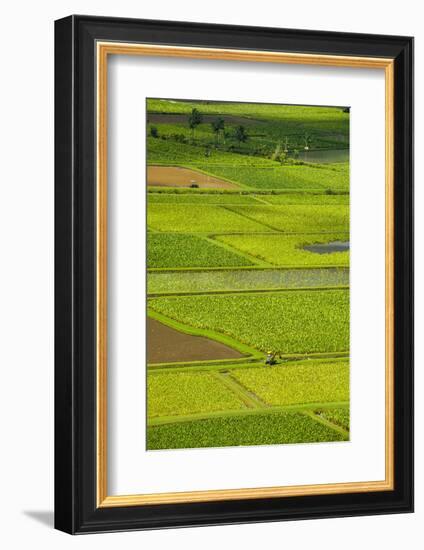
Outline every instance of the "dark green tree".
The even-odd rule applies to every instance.
[[[248,137],[245,129],[244,126],[240,125],[236,127],[235,132],[235,138],[238,142],[240,144],[247,141]]]
[[[203,118],[200,112],[195,108],[193,108],[191,113],[188,118],[188,125],[192,132],[192,137],[194,140],[194,135],[195,129],[198,125],[202,123]]]
[[[224,119],[221,117],[216,119],[211,123],[212,129],[216,137],[216,140],[219,141],[219,135],[222,133],[220,132],[224,133],[225,127],[225,123]]]
[[[150,129],[150,133],[151,137],[156,138],[160,137],[159,136],[159,133],[157,127],[155,126],[151,126]]]

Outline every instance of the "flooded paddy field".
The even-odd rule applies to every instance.
[[[148,278],[148,294],[173,293],[227,291],[244,291],[264,289],[271,289],[344,286],[349,284],[349,268],[310,268],[308,269],[278,269],[250,270],[246,269],[238,270],[182,271],[150,272]]]
[[[312,163],[318,163],[322,164],[329,163],[341,163],[349,161],[349,149],[332,149],[330,150],[324,150],[302,151],[299,152],[299,159],[305,162]]]

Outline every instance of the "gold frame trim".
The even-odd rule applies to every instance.
[[[97,51],[97,256],[97,431],[97,507],[112,507],[247,499],[385,491],[394,490],[394,246],[394,59],[384,58],[357,57],[224,49],[167,46],[157,45],[99,41],[96,45]],[[386,366],[385,389],[386,404],[385,463],[385,480],[372,481],[307,485],[168,493],[140,494],[111,496],[107,495],[107,61],[109,55],[136,55],[257,62],[381,69],[385,70],[385,93],[386,155],[385,163],[386,193],[385,213],[386,217],[386,295]]]

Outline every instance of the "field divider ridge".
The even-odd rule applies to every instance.
[[[308,416],[317,422],[343,435],[347,440],[349,437],[349,432],[341,426],[338,425],[316,414],[314,410],[308,410],[303,413]],[[330,408],[327,404],[326,408]]]
[[[253,217],[248,215],[244,213],[242,213],[232,208],[228,207],[228,205],[222,205],[222,209],[223,208],[235,214],[245,218],[258,224],[268,228],[281,234],[281,230],[267,223],[260,221],[259,221]]]
[[[308,411],[313,411],[317,409],[332,408],[347,408],[350,402],[318,402],[316,403],[298,404],[281,406],[257,407],[253,407],[242,409],[232,409],[221,411],[202,413],[196,413],[185,415],[176,415],[150,418],[148,421],[148,427],[153,427],[168,424],[180,423],[226,417],[238,417],[262,415],[269,415],[281,413],[288,413],[303,412],[308,415]]]
[[[265,356],[265,352],[257,352],[256,356],[244,357],[237,359],[210,360],[186,362],[154,363],[148,365],[149,374],[153,374],[165,370],[169,370],[172,372],[184,372],[188,371],[197,372],[201,372],[226,369],[224,370],[256,368],[265,366],[263,360]],[[274,367],[284,367],[291,363],[301,364],[311,362],[336,362],[349,360],[349,351],[339,351],[337,352],[318,352],[307,354],[291,354],[281,355],[281,363],[277,363]]]
[[[349,290],[349,285],[340,285],[342,286],[324,287],[303,287],[299,288],[263,289],[242,290],[216,291],[205,291],[182,293],[174,294],[176,293],[170,293],[165,296],[164,294],[159,294],[156,296],[148,295],[148,299],[162,298],[160,297],[175,298],[182,297],[183,298],[193,296],[222,295],[256,294],[273,293],[278,294],[288,292],[300,292],[311,291],[315,292],[319,291],[324,292],[338,290]]]
[[[302,231],[284,231],[280,229],[274,229],[267,231],[266,230],[260,231],[251,231],[241,230],[239,231],[226,229],[223,231],[188,231],[178,230],[172,231],[155,229],[149,226],[149,230],[164,235],[173,235],[177,234],[180,235],[207,236],[214,238],[216,235],[217,237],[224,236],[245,236],[243,235],[264,236],[277,235],[285,237],[309,235],[336,235],[345,234],[349,237],[350,231]],[[212,206],[220,208],[225,208],[226,205],[219,205],[205,205],[208,206]],[[263,223],[256,220],[251,220],[256,222],[263,225]]]
[[[262,401],[259,397],[252,392],[248,390],[233,377],[232,377],[230,373],[225,373],[221,371],[215,371],[210,374],[215,377],[218,381],[224,385],[229,389],[238,397],[250,408],[258,408],[262,409],[267,407],[267,404]]]
[[[267,200],[261,197],[260,199],[259,196],[255,195],[256,196],[252,197],[260,203],[268,206],[271,205],[272,205],[272,203],[265,201]],[[229,206],[232,206],[230,203]],[[238,206],[240,205],[235,205]],[[265,194],[264,196],[266,196]]]
[[[237,186],[241,191],[252,191],[255,189],[250,186],[244,183],[239,182],[217,174],[203,169],[204,168],[199,168],[197,164],[194,164],[190,166],[181,166],[188,169],[202,173],[206,175]],[[214,166],[221,166],[219,163]]]
[[[200,237],[208,241],[214,245],[222,248],[253,263],[253,265],[257,265],[267,267],[273,266],[271,263],[251,255],[247,253],[229,245],[226,243],[219,240],[215,239],[210,235]]]
[[[257,265],[243,266],[226,266],[212,267],[214,266],[206,267],[171,267],[147,268],[148,273],[175,273],[187,271],[192,272],[217,271],[228,271],[235,270],[239,271],[250,270],[301,270],[318,269],[322,270],[329,269],[340,269],[349,271],[349,265],[296,265],[279,265],[261,266]]]
[[[275,288],[253,289],[243,289],[221,290],[190,291],[186,292],[174,292],[154,293],[148,294],[148,298],[171,297],[200,296],[209,295],[245,294],[279,293],[282,292],[311,291],[341,290],[345,290],[349,289],[349,285],[339,285],[337,286],[326,286],[304,287],[291,287]]]

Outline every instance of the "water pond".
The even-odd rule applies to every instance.
[[[300,151],[298,158],[303,161],[313,163],[334,163],[345,162],[349,161],[349,149],[337,149],[333,150],[326,150]]]
[[[307,251],[319,254],[326,254],[338,252],[342,252],[349,251],[350,244],[349,241],[335,241],[327,243],[321,243],[306,245],[302,248]]]

